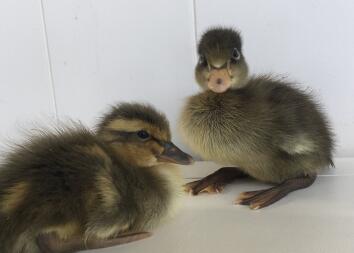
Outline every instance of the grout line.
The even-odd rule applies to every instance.
[[[50,85],[52,93],[52,100],[54,109],[55,117],[56,122],[58,119],[58,114],[57,101],[55,89],[52,64],[51,56],[49,48],[49,43],[47,29],[45,16],[44,12],[44,7],[43,0],[38,0],[40,1],[41,9],[41,15],[45,40],[45,49],[48,62],[49,71],[50,79]]]
[[[193,0],[193,18],[194,34],[194,43],[196,48],[197,46],[198,41],[197,37],[198,33],[197,26],[197,5],[196,1],[198,0]],[[197,47],[195,51],[195,56],[197,60],[198,58],[197,51]]]

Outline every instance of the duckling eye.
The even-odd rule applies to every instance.
[[[205,57],[206,56],[200,55],[198,63],[201,65],[206,66],[207,65],[207,61]]]
[[[144,140],[149,138],[150,136],[148,132],[144,130],[141,130],[137,132],[137,136],[141,139],[145,139]]]
[[[231,56],[232,60],[237,61],[240,59],[241,55],[237,48],[234,48],[232,54],[232,58]]]

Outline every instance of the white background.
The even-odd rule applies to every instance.
[[[1,0],[0,8],[0,139],[15,136],[19,129],[32,121],[71,117],[82,121],[91,126],[108,105],[121,101],[147,101],[166,113],[171,122],[176,142],[180,143],[175,126],[179,111],[185,97],[199,91],[193,76],[193,69],[196,61],[195,42],[206,27],[218,25],[232,26],[241,30],[244,38],[244,53],[253,73],[272,72],[298,82],[312,90],[324,106],[333,124],[338,142],[336,156],[354,156],[354,14],[354,2],[350,0],[299,0],[295,1],[269,0],[220,0],[216,1],[196,0],[153,1],[81,0]]]

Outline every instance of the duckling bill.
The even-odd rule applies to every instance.
[[[254,209],[263,208],[277,201],[293,191],[310,186],[315,181],[317,172],[332,164],[333,137],[326,117],[320,107],[310,95],[297,88],[291,83],[266,76],[248,76],[248,67],[242,49],[242,43],[240,35],[237,31],[229,28],[214,28],[205,32],[200,41],[198,47],[199,60],[195,69],[196,80],[203,90],[200,94],[189,97],[182,111],[180,122],[180,129],[185,141],[193,151],[206,160],[211,160],[230,167],[224,167],[203,179],[186,185],[186,190],[196,195],[201,192],[220,192],[224,186],[238,178],[248,176],[263,182],[275,184],[273,188],[242,193],[236,200],[237,204],[247,205]]]
[[[0,170],[0,253],[65,253],[88,249],[103,248],[146,238],[152,233],[148,232],[173,214],[181,189],[182,181],[176,164],[189,164],[193,161],[190,156],[179,149],[172,143],[169,125],[164,115],[147,105],[123,103],[114,107],[101,120],[94,132],[80,125],[52,132],[47,131],[39,135],[30,137],[27,142],[17,146],[8,155]]]

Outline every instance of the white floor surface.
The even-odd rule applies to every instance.
[[[250,180],[240,180],[225,188],[224,192],[216,195],[184,196],[182,208],[176,217],[168,223],[155,230],[152,237],[144,240],[112,248],[90,251],[90,253],[210,253],[218,252],[263,253],[354,253],[354,159],[341,158],[335,160],[336,168],[328,170],[318,177],[314,185],[306,189],[294,192],[276,203],[266,208],[254,211],[245,206],[232,205],[234,200],[240,192],[264,188],[269,186]],[[193,178],[199,178],[215,170],[219,166],[206,162],[198,162],[194,165],[182,168],[186,180]]]

